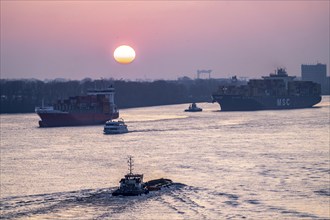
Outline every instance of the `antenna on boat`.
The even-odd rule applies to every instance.
[[[133,161],[132,156],[128,156],[128,160],[127,163],[128,161],[129,170],[129,174],[133,174],[132,170],[133,172]]]

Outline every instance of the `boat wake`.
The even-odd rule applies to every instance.
[[[140,130],[133,130],[129,131],[129,133],[142,132],[156,132],[171,131],[176,131],[176,130],[178,131],[179,129],[142,129]]]
[[[242,195],[231,192],[223,192],[212,189],[190,186],[179,183],[174,183],[169,187],[165,187],[158,191],[154,191],[140,196],[112,196],[111,194],[117,188],[89,189],[76,191],[24,196],[9,197],[2,199],[0,207],[1,218],[6,219],[31,218],[70,219],[68,218],[93,219],[102,219],[106,218],[123,219],[168,219],[170,215],[174,218],[197,219],[217,219],[221,218],[226,219],[249,218],[252,216],[262,218],[266,216],[270,218],[310,218],[317,219],[322,217],[310,213],[278,206],[271,205],[252,194],[250,196]]]
[[[168,193],[173,190],[180,190],[186,185],[178,183],[174,183],[169,187],[156,192],[151,192],[146,195],[130,197],[118,196],[116,197],[111,195],[116,188],[116,187],[97,189],[88,189],[76,191],[34,195],[9,197],[1,199],[0,210],[0,215],[2,219],[13,219],[31,217],[41,217],[46,216],[48,217],[53,216],[59,218],[68,218],[80,216],[86,218],[95,218],[95,214],[98,213],[98,218],[103,218],[105,214],[109,217],[116,213],[121,213],[135,206],[154,198]]]

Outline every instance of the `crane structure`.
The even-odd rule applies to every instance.
[[[204,73],[209,74],[209,80],[211,78],[211,74],[212,70],[197,70],[197,79],[199,79],[201,74]]]

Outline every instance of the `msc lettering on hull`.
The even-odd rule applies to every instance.
[[[277,99],[277,106],[290,106],[290,99],[288,98],[279,98],[281,99]]]

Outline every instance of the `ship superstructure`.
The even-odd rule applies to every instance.
[[[147,194],[149,192],[145,187],[143,181],[143,174],[133,174],[133,163],[132,156],[128,156],[128,161],[129,173],[125,175],[125,177],[120,180],[120,184],[119,188],[112,193],[113,196],[117,196],[121,195],[126,196],[135,196],[143,194]]]
[[[128,169],[129,173],[124,176],[125,177],[120,180],[120,186],[114,191],[112,193],[113,196],[135,196],[149,193],[149,191],[157,191],[162,189],[162,188],[171,186],[173,184],[172,180],[163,178],[151,180],[147,182],[143,182],[143,174],[133,174],[133,160],[132,156],[128,156]]]
[[[41,119],[39,122],[40,127],[74,126],[84,125],[88,125],[103,124],[108,120],[115,119],[119,117],[119,113],[114,101],[114,96],[115,92],[114,88],[111,86],[105,89],[100,89],[88,90],[87,95],[83,96],[79,96],[71,97],[65,100],[59,100],[51,106],[44,107],[43,105],[40,107],[36,107],[35,111]]]
[[[219,102],[222,111],[239,111],[256,110],[279,109],[288,109],[312,107],[313,106],[321,101],[321,88],[319,84],[309,81],[296,81],[294,76],[288,76],[284,68],[279,68],[275,73],[268,76],[263,77],[263,79],[250,79],[247,85],[240,85],[220,86],[216,92],[212,94],[213,102]]]

